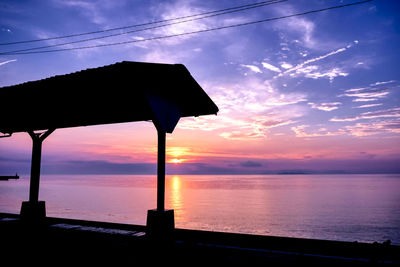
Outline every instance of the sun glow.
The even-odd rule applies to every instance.
[[[178,158],[178,157],[188,153],[190,150],[190,148],[184,147],[167,147],[166,152],[167,154],[176,158]]]
[[[169,163],[178,164],[182,163],[187,160],[186,159],[182,159],[182,156],[186,155],[190,150],[189,148],[185,147],[167,147],[167,149],[166,153],[169,159],[167,162]]]
[[[172,160],[171,158],[170,163],[179,164],[183,162],[185,160],[181,159],[175,158],[173,159]]]

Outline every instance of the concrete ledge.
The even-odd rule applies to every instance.
[[[293,264],[300,265],[329,265],[339,266],[348,263],[353,265],[365,264],[372,265],[376,264],[400,266],[400,246],[387,243],[366,243],[335,241],[230,233],[182,229],[174,229],[171,238],[157,237],[147,238],[147,234],[143,235],[129,234],[134,231],[144,233],[147,227],[143,225],[135,225],[46,217],[39,227],[31,227],[30,223],[21,222],[19,215],[0,213],[0,227],[2,262],[14,262],[22,257],[28,259],[31,264],[36,263],[43,265],[43,261],[49,265],[54,265],[54,257],[73,265],[77,263],[100,264],[108,263],[113,266],[120,265],[135,265],[145,262],[151,264],[159,264],[161,258],[164,264],[198,265],[202,264],[206,266],[219,264],[223,266],[240,264],[244,266]]]

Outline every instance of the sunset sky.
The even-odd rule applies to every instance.
[[[47,0],[23,1],[1,0],[0,8],[0,87],[111,64],[121,61],[135,61],[184,64],[202,87],[219,107],[218,115],[181,119],[173,133],[167,135],[167,172],[172,173],[205,174],[240,173],[263,173],[289,171],[336,172],[400,172],[400,0],[377,0],[362,4],[303,15],[281,18],[286,16],[356,2],[333,0],[294,0],[280,1],[236,12],[203,18],[187,16],[256,3],[243,0],[228,1],[194,0],[147,1],[109,0]],[[49,136],[43,144],[42,173],[155,173],[157,134],[151,122],[134,122],[121,124],[59,129]],[[0,138],[0,174],[29,173],[32,141],[27,133],[16,133],[10,138]],[[6,43],[40,39],[98,31],[103,33],[11,45]],[[165,20],[173,25],[162,27],[156,24],[110,31],[105,30],[157,21]],[[72,49],[67,51],[26,54],[4,53],[36,47],[48,47],[24,52]],[[53,45],[119,33],[116,36],[60,46]],[[14,101],[16,110],[2,110],[1,116],[11,116],[18,111],[18,99],[2,101]],[[146,39],[192,32],[204,32],[153,40]],[[223,28],[272,18],[273,20],[247,25]],[[52,112],[38,106],[34,113]],[[72,50],[83,46],[101,46],[95,48]],[[102,45],[121,42],[125,44],[107,46]],[[136,31],[150,26],[154,29]],[[101,88],[112,93],[112,88]],[[187,17],[180,20],[169,20],[180,17]],[[212,31],[203,30],[225,28]]]

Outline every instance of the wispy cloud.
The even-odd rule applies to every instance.
[[[239,128],[248,126],[248,123],[239,119],[235,120],[227,116],[217,115],[219,116],[210,116],[190,118],[185,118],[180,121],[177,127],[181,129],[191,130],[195,130],[212,131],[222,129],[229,127],[239,127]]]
[[[280,73],[281,71],[279,68],[272,65],[268,63],[264,62],[262,62],[262,64],[264,68],[274,72],[276,72]]]
[[[320,110],[325,111],[332,111],[338,109],[338,105],[340,105],[343,103],[339,102],[331,102],[318,104],[311,102],[310,102],[307,104],[311,106],[311,108]]]
[[[355,107],[356,108],[367,108],[379,106],[384,105],[382,103],[379,103],[375,104],[368,104]]]
[[[275,27],[276,27],[280,30],[297,35],[301,41],[302,45],[308,48],[315,48],[317,44],[315,37],[314,39],[315,24],[311,21],[304,17],[292,17],[275,23]],[[292,5],[282,5],[278,8],[276,8],[277,13],[281,15],[287,15],[291,14],[296,13]]]
[[[294,123],[299,117],[303,116],[307,109],[302,106],[296,104],[307,101],[306,95],[301,93],[283,93],[271,82],[252,76],[236,81],[231,84],[217,85],[212,86],[206,90],[214,92],[211,96],[220,109],[220,113],[216,117],[210,116],[191,119],[184,119],[178,124],[178,128],[185,129],[199,129],[213,131],[217,131],[218,135],[224,138],[232,140],[256,140],[266,138],[271,128],[280,127]]]
[[[241,64],[240,66],[244,67],[256,73],[262,73],[262,72],[259,67],[255,66],[256,65],[251,65]]]
[[[305,130],[311,126],[309,125],[300,125],[292,127],[291,126],[291,130],[295,133],[296,137],[304,138],[321,137],[333,136],[342,135],[346,133],[344,131],[340,129],[337,131],[329,131],[325,128],[320,128],[317,130],[312,132],[308,132]]]
[[[388,95],[389,93],[388,91],[385,91],[381,92],[369,92],[351,93],[347,93],[343,95],[350,97],[363,98],[363,99],[368,98],[382,98]]]
[[[160,5],[161,13],[160,15],[162,19],[166,20],[193,15],[194,14],[204,12],[205,10],[195,6],[192,1],[174,1],[176,2],[162,4]],[[206,20],[199,20],[191,21],[184,23],[175,24],[155,30],[155,33],[162,35],[172,35],[179,34],[187,32],[198,31],[206,29],[210,25],[215,25],[215,19],[211,18]],[[164,44],[173,44],[173,45],[181,43],[186,40],[194,37],[189,35],[181,37],[170,39],[165,41]]]
[[[380,110],[369,112],[362,113],[362,118],[365,119],[384,118],[396,117],[400,117],[400,108],[391,108],[393,109]]]
[[[220,136],[226,139],[235,140],[257,140],[265,137],[265,135],[264,133],[260,133],[243,131],[233,131],[229,132],[224,132],[220,134]]]
[[[370,84],[370,86],[376,86],[388,84],[396,82],[396,80],[388,80],[390,81],[386,81],[378,82],[380,81]]]
[[[102,14],[102,10],[105,8],[109,8],[113,5],[107,4],[107,1],[103,1],[99,0],[95,1],[84,1],[74,0],[68,1],[56,0],[52,0],[54,3],[62,7],[73,8],[74,8],[84,15],[86,17],[93,23],[98,24],[103,24],[107,22],[107,18]]]
[[[241,130],[236,130],[221,132],[220,136],[227,139],[236,140],[255,140],[262,139],[267,137],[268,129],[279,127],[295,123],[295,121],[282,119],[271,114],[266,116],[259,116],[250,118],[248,127]]]
[[[335,122],[349,122],[359,120],[363,118],[359,116],[354,116],[356,117],[339,118],[335,117],[330,119],[330,121]]]
[[[295,121],[288,119],[290,120],[286,120],[278,118],[274,118],[273,116],[267,115],[265,116],[258,116],[253,118],[254,122],[255,122],[263,127],[267,128],[271,128],[278,127],[295,123]]]
[[[196,31],[200,31],[215,27],[236,24],[245,22],[248,18],[237,14],[230,16],[229,15],[214,17],[206,17],[200,20],[201,16],[195,17],[196,20],[191,20],[194,18],[186,18],[178,20],[174,20],[172,25],[154,30],[154,33],[158,35],[173,35]],[[157,16],[164,20],[168,20],[183,17],[191,16],[195,14],[205,13],[211,9],[206,8],[197,1],[175,0],[177,1],[164,1],[157,5],[157,7],[152,10],[154,16]],[[177,38],[163,39],[163,45],[176,45],[197,37],[197,35],[187,35],[185,36],[181,36]],[[224,34],[223,32],[219,32],[219,35]]]
[[[330,120],[330,121],[335,122],[344,122],[355,121],[363,119],[367,119],[386,118],[393,118],[400,117],[400,108],[392,108],[390,109],[380,110],[368,112],[361,113],[360,115],[351,117],[339,118],[335,117],[331,119]]]
[[[398,87],[398,85],[395,80],[389,80],[391,81],[377,82],[373,83],[368,86],[365,87],[353,88],[345,90],[345,93],[343,94],[338,95],[338,97],[350,97],[355,98],[351,101],[356,102],[367,102],[374,101],[387,97],[389,94],[391,89]],[[393,84],[389,86],[388,85],[388,84]],[[381,85],[386,85],[384,86]]]
[[[1,62],[0,61],[0,66],[13,62],[16,62],[18,60],[16,59],[11,59],[13,60],[9,60]]]
[[[358,123],[354,125],[345,127],[349,134],[360,137],[390,132],[391,133],[400,133],[400,120],[398,119],[392,119],[394,120],[389,120],[376,122],[372,123]]]
[[[297,69],[296,72],[291,74],[292,77],[303,75],[304,77],[313,79],[328,78],[331,83],[333,82],[334,78],[341,76],[344,77],[348,76],[350,74],[337,67],[335,68],[323,71],[317,71],[321,68],[315,65],[311,65],[303,68]]]
[[[208,91],[214,91],[212,98],[220,108],[222,113],[227,113],[236,112],[240,114],[250,114],[254,115],[257,113],[261,113],[269,111],[272,109],[307,101],[306,93],[282,93],[270,81],[262,81],[261,79],[254,77],[250,77],[228,84],[212,86]]]
[[[292,77],[302,75],[306,77],[314,79],[323,78],[328,78],[331,82],[335,78],[339,76],[346,76],[349,74],[340,68],[336,67],[331,69],[321,70],[321,67],[315,65],[307,66],[314,63],[343,52],[352,47],[353,45],[359,43],[355,41],[354,42],[346,46],[317,57],[312,58],[300,63],[293,67],[289,68],[282,72],[278,74],[273,78],[281,77],[287,75],[291,75]]]
[[[354,102],[367,102],[380,100],[377,98],[357,98],[352,100]]]
[[[285,63],[281,63],[281,67],[285,69],[289,69],[293,68],[293,65],[289,64],[291,63],[283,62]]]

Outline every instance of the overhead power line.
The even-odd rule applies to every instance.
[[[225,14],[254,8],[286,1],[289,0],[267,0],[269,1],[254,2],[256,3],[249,4],[233,7],[217,10],[210,11],[196,14],[183,16],[174,18],[144,23],[113,28],[108,29],[89,32],[58,36],[54,37],[36,39],[30,40],[26,40],[11,42],[0,43],[1,46],[10,45],[22,44],[53,40],[69,38],[102,33],[139,27],[151,25],[168,22],[178,20],[208,15],[218,13]],[[216,16],[219,14],[214,15],[212,16]]]
[[[124,35],[132,33],[161,28],[165,27],[194,21],[222,15],[261,7],[268,5],[284,2],[289,0],[275,0],[271,1],[258,2],[258,4],[246,5],[246,7],[234,8],[229,8],[229,11],[220,12],[216,11],[206,12],[209,14],[201,16],[199,15],[194,15],[178,18],[172,19],[175,20],[191,17],[195,17],[196,18],[187,19],[175,22],[154,26],[145,28],[118,33],[106,35],[84,39],[62,43],[50,45],[36,47],[16,50],[4,52],[7,53],[16,53],[37,50],[63,46],[65,45],[69,45],[78,43],[91,41],[113,37]]]
[[[217,30],[225,29],[244,26],[273,21],[283,19],[300,16],[321,12],[336,9],[363,4],[374,0],[366,0],[364,1],[355,2],[347,4],[333,6],[325,8],[312,10],[304,12],[293,14],[277,17],[253,21],[242,23],[218,27],[195,31],[176,34],[169,35],[159,36],[138,40],[131,40],[127,41],[95,45],[70,48],[54,49],[50,50],[36,51],[30,51],[24,52],[10,53],[6,52],[0,53],[0,55],[15,55],[36,54],[56,52],[76,50],[105,47],[112,46],[142,42],[154,40],[158,40],[170,38],[195,34],[200,33],[209,32]]]

